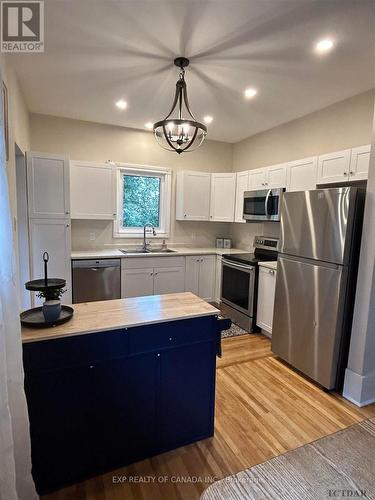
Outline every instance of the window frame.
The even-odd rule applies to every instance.
[[[156,236],[147,234],[147,238],[165,238],[169,237],[170,227],[171,205],[171,169],[160,167],[156,167],[144,165],[128,164],[116,164],[117,168],[116,175],[116,198],[117,214],[113,226],[113,238],[143,238],[143,228],[122,228],[122,221],[123,179],[123,175],[133,175],[155,177],[160,178],[160,209],[159,216],[160,228],[155,228]]]

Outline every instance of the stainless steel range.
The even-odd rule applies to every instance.
[[[258,272],[258,263],[261,261],[273,261],[277,260],[279,239],[259,236],[254,237],[255,252],[241,254],[225,255],[222,261],[221,309],[223,314],[231,318],[233,322],[237,324],[242,328],[249,332],[257,331],[256,322],[257,296]]]

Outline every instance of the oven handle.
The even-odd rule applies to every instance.
[[[267,193],[265,200],[265,213],[267,218],[269,217],[268,208],[268,206],[269,198],[272,192],[271,188]]]
[[[224,259],[222,261],[223,265],[228,265],[226,266],[237,268],[243,270],[250,271],[248,272],[253,272],[255,268],[253,267],[255,266],[250,266],[238,264],[228,260]]]

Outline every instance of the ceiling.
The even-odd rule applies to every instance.
[[[209,138],[232,143],[369,89],[375,86],[375,0],[104,0],[47,0],[45,4],[45,54],[8,55],[8,59],[17,72],[29,111],[143,129],[145,122],[156,121],[165,117],[171,106],[178,69],[172,65],[174,57],[182,55],[189,57],[191,62],[186,74],[190,106],[198,119],[211,114],[215,119],[209,126]],[[335,38],[336,46],[331,53],[318,57],[314,51],[316,41],[327,36]],[[257,96],[249,100],[244,99],[243,92],[249,85],[258,88]],[[121,98],[128,102],[127,110],[119,111],[113,103]]]

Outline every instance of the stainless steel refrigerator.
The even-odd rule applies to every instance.
[[[272,337],[272,351],[291,365],[327,389],[340,389],[348,354],[355,293],[361,235],[365,192],[364,188],[350,187],[330,188],[311,191],[286,193],[284,197],[281,218],[281,244],[278,262]]]

